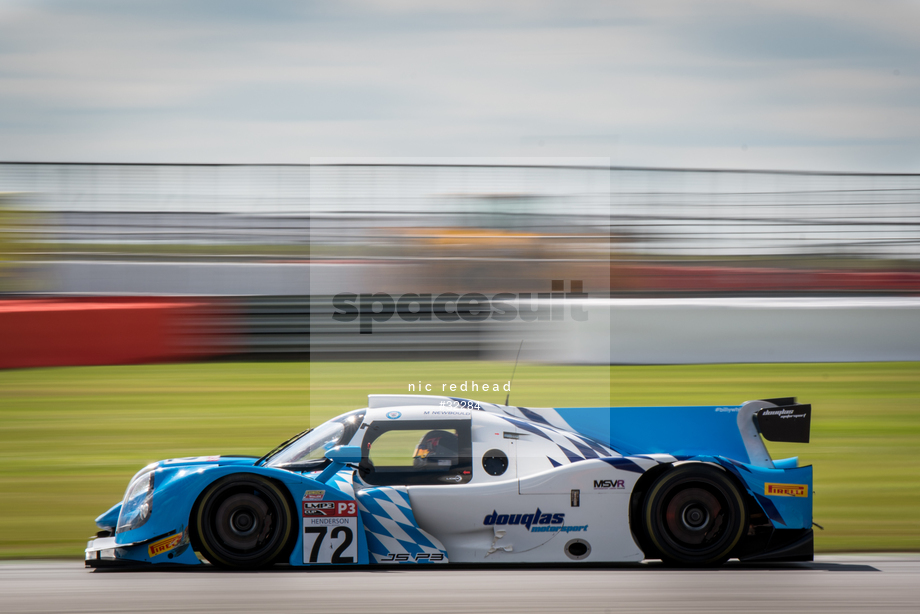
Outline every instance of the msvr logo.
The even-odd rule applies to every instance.
[[[624,480],[612,480],[607,479],[603,480],[594,480],[594,489],[625,489],[625,484]]]

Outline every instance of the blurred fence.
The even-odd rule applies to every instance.
[[[325,294],[336,285],[363,284],[362,267],[375,263],[423,265],[409,272],[373,273],[374,281],[416,287],[469,285],[469,279],[501,289],[539,288],[547,279],[581,277],[594,293],[718,292],[913,291],[918,287],[912,278],[845,280],[795,271],[914,272],[920,260],[920,175],[712,171],[612,168],[604,166],[549,166],[333,164],[300,166],[31,164],[0,164],[0,220],[7,290],[14,289],[12,259],[20,261],[20,289],[52,293],[249,294]],[[309,257],[312,265],[328,262],[359,264],[331,278],[321,275],[310,281],[292,269],[237,271],[235,285],[203,283],[201,277],[221,278],[198,265],[197,285],[179,285],[186,271],[137,266],[146,262],[200,263],[266,261],[274,266]],[[101,261],[117,262],[120,270],[91,268]],[[282,288],[264,286],[265,275],[277,277]],[[121,288],[102,281],[115,278],[128,279]],[[790,271],[788,287],[784,287],[782,271]],[[752,277],[748,288],[738,277]]]
[[[542,251],[577,253],[598,236],[610,237],[612,256],[705,259],[785,256],[914,260],[920,257],[920,175],[718,171],[611,168],[604,166],[548,166],[333,164],[325,165],[133,165],[4,163],[0,165],[0,191],[6,204],[41,214],[19,229],[24,239],[52,255],[135,255],[140,253],[226,256],[287,255],[311,244],[342,256],[361,248],[362,257],[392,256],[401,239],[450,241],[448,229],[490,231],[509,250],[538,239]]]

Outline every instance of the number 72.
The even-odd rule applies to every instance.
[[[354,564],[354,556],[342,556],[343,552],[352,544],[354,535],[351,528],[346,526],[335,526],[330,533],[330,539],[334,540],[338,539],[340,535],[343,536],[343,540],[333,552],[329,561],[319,561],[322,545],[326,537],[328,527],[322,526],[320,527],[304,527],[304,539],[307,540],[307,535],[312,534],[316,535],[311,551],[309,561],[311,563],[324,562],[330,562],[333,564]]]

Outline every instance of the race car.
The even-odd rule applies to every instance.
[[[736,406],[565,408],[533,408],[491,404],[453,397],[418,395],[369,395],[368,406],[342,415],[295,436],[262,457],[212,456],[166,460],[147,465],[132,478],[122,501],[96,519],[99,532],[85,550],[86,567],[119,566],[211,565],[233,569],[257,569],[277,564],[304,567],[463,563],[492,564],[635,562],[653,558],[678,566],[716,566],[733,557],[745,561],[810,561],[813,556],[812,505],[812,466],[799,467],[796,458],[772,460],[762,439],[808,443],[812,408],[791,398],[750,401]]]

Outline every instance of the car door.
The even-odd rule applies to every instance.
[[[448,552],[436,535],[417,522],[414,512],[417,500],[427,498],[424,494],[415,496],[415,489],[456,492],[472,480],[470,428],[470,418],[451,419],[426,418],[423,410],[389,411],[385,418],[367,423],[362,440],[362,458],[355,483],[356,495],[364,524],[370,558],[379,563],[429,563],[448,562]]]
[[[517,449],[522,435],[511,422],[485,412],[473,412],[471,419],[471,480],[452,487],[441,485],[413,485],[408,488],[414,514],[420,526],[438,538],[444,545],[452,562],[496,562],[511,555],[496,533],[493,519],[506,510],[516,509],[521,498],[518,491],[517,470]]]

